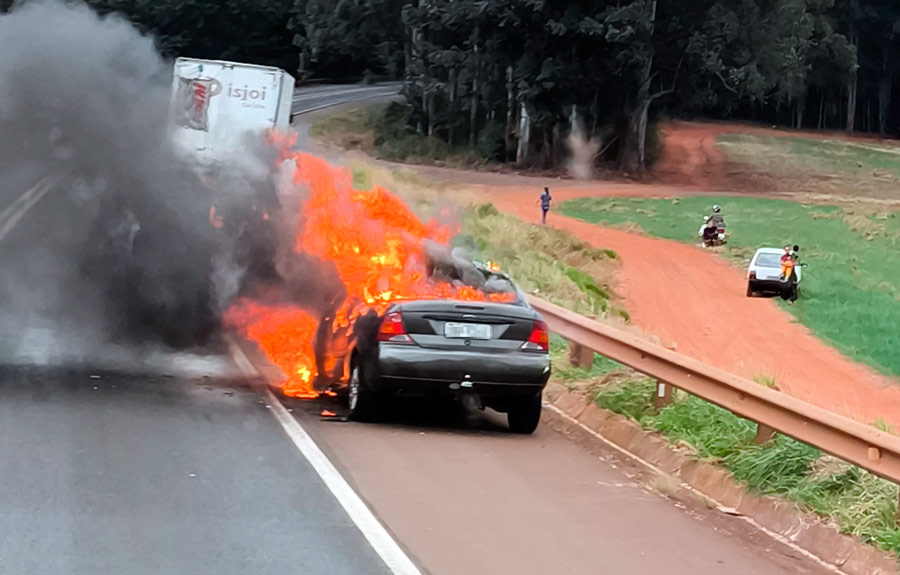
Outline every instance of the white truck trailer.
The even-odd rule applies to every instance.
[[[266,131],[272,129],[285,133],[289,129],[294,87],[293,76],[278,68],[222,61],[180,58],[175,61],[171,104],[173,139],[179,152],[191,156],[202,164],[240,162],[246,155],[247,147],[259,145]]]

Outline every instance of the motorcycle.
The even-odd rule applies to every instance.
[[[706,248],[720,246],[726,243],[726,237],[724,223],[717,226],[713,226],[709,225],[709,216],[704,216],[704,222],[699,231],[699,235],[701,238],[701,247]]]

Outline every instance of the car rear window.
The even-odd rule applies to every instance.
[[[507,302],[527,308],[527,303],[519,289],[508,276],[501,273],[495,273],[485,269],[481,265],[477,265],[466,257],[434,250],[430,255],[427,276],[432,281],[443,282],[458,286],[463,285],[480,290],[486,294],[512,294],[514,299]]]
[[[757,258],[756,265],[762,267],[769,267],[773,268],[780,267],[780,260],[781,256],[779,254],[769,253],[760,253]]]

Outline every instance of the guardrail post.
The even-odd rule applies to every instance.
[[[586,369],[590,369],[593,365],[594,355],[594,351],[579,344],[574,342],[570,342],[570,359],[571,365]]]
[[[654,405],[657,410],[668,406],[672,400],[672,391],[673,389],[671,385],[657,380],[656,385],[656,392],[654,401]]]
[[[774,429],[766,425],[757,422],[757,432],[755,442],[758,445],[762,445],[771,441],[774,437],[776,433]]]
[[[776,426],[783,433],[891,481],[900,483],[900,438],[862,423],[708,365],[630,334],[582,316],[528,294],[527,300],[543,317],[550,329],[570,342],[575,341],[602,355],[655,379],[661,379],[671,386],[712,403],[758,425],[757,440],[762,443],[771,439],[774,433],[765,425]]]

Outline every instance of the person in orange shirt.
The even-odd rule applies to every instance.
[[[782,279],[788,280],[793,273],[793,269],[796,262],[790,246],[785,246],[784,248],[785,254],[780,258],[781,268],[781,275]]]

